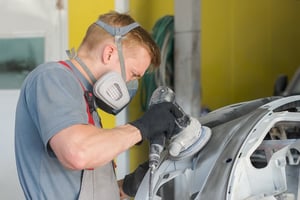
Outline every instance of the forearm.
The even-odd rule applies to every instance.
[[[141,135],[138,129],[130,125],[125,125],[117,127],[113,129],[100,129],[94,126],[88,125],[75,125],[64,130],[54,136],[50,141],[50,145],[57,157],[64,166],[71,169],[77,169],[94,168],[105,164],[109,162],[122,152],[126,150],[141,140]]]
[[[125,125],[110,129],[100,129],[98,134],[93,135],[91,138],[87,138],[87,140],[85,144],[87,157],[89,157],[87,160],[87,166],[92,167],[101,165],[105,164],[110,161],[116,157],[121,153],[125,151],[137,143],[141,140],[141,135],[138,129],[130,125]]]

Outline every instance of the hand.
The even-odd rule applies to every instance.
[[[134,197],[135,196],[142,181],[145,175],[149,168],[149,162],[147,161],[137,167],[135,171],[130,174],[126,175],[124,179],[123,178],[122,190],[128,195],[132,197]]]
[[[118,180],[118,183],[120,195],[120,200],[125,200],[130,198],[123,190],[123,185],[124,179],[120,180]]]
[[[178,108],[172,103],[168,102],[162,102],[164,103],[153,104],[145,113],[142,117],[135,121],[129,123],[139,129],[142,135],[142,138],[150,140],[155,138],[160,135],[163,134],[168,138],[173,134],[173,131],[176,125],[175,121],[176,119],[177,118],[182,116],[182,114]]]
[[[169,152],[171,156],[178,156],[180,152],[185,150],[193,144],[198,140],[201,134],[201,125],[199,121],[196,118],[190,117],[190,124],[180,132],[174,136],[173,137],[171,140],[169,148]]]

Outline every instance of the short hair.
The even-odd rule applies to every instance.
[[[128,46],[128,47],[132,46],[136,46],[140,45],[146,49],[149,54],[151,58],[151,63],[153,67],[158,67],[161,61],[160,54],[160,50],[155,42],[149,32],[147,32],[143,27],[139,26],[130,31],[126,35],[122,37],[122,44]],[[96,49],[97,45],[108,38],[113,38],[113,36],[101,27],[94,23],[90,25],[82,42],[82,45],[84,45],[91,50]],[[98,19],[107,24],[111,26],[118,27],[123,27],[135,22],[135,21],[130,15],[116,12],[117,11],[112,11],[105,14],[100,15]]]

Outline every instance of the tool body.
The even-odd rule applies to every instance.
[[[181,113],[180,112],[181,116],[176,119],[176,122],[177,126],[175,132],[179,132],[190,124],[190,119],[189,117],[176,102],[175,99],[175,93],[169,88],[164,86],[160,86],[154,91],[152,95],[149,103],[149,107],[150,107],[155,104],[166,102],[170,102],[174,104],[178,109]],[[160,158],[160,155],[163,150],[165,145],[166,139],[163,135],[150,141],[149,163],[149,167],[154,169],[158,166]]]
[[[155,188],[153,188],[153,182],[155,175],[155,173],[160,164],[161,160],[161,155],[166,145],[168,146],[167,159],[173,160],[177,160],[186,159],[193,155],[202,149],[211,137],[211,131],[206,131],[207,127],[202,127],[198,120],[186,114],[180,106],[176,103],[175,98],[175,93],[169,88],[165,86],[160,86],[154,91],[152,95],[149,103],[149,107],[155,104],[166,102],[170,102],[174,104],[180,113],[176,113],[177,118],[175,120],[176,126],[173,133],[171,138],[166,138],[164,134],[150,141],[149,160],[149,200],[153,199]]]
[[[160,86],[153,92],[149,103],[149,107],[155,104],[166,102],[170,102],[174,104],[178,109],[181,113],[180,112],[181,116],[176,119],[176,122],[177,126],[175,131],[179,133],[179,132],[190,124],[190,119],[189,117],[176,102],[175,99],[175,93],[169,88],[164,86]],[[154,139],[150,141],[149,160],[150,175],[149,180],[149,199],[152,199],[152,194],[153,188],[152,183],[153,175],[160,162],[160,155],[164,148],[166,140],[165,136],[162,133],[162,136]]]

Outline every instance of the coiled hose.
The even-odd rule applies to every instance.
[[[174,50],[174,17],[170,15],[166,15],[158,20],[155,24],[152,30],[152,37],[159,47],[161,52],[161,65],[156,69],[148,69],[145,74],[141,80],[141,101],[142,111],[146,111],[148,108],[150,98],[154,90],[159,86],[167,86],[174,90],[174,58],[173,54]]]

